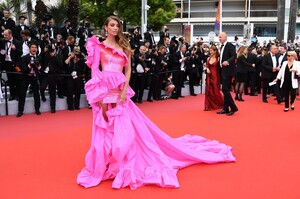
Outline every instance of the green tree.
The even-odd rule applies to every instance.
[[[43,19],[46,14],[49,14],[46,6],[42,0],[38,0],[37,2],[36,0],[36,4],[34,13],[36,17],[35,22],[35,26],[38,27],[40,26],[40,23]]]
[[[107,6],[107,0],[98,0],[94,1],[90,0],[82,0],[81,2],[80,19],[82,20],[87,19],[93,26],[96,30],[98,27],[102,27],[104,23],[104,20],[113,13],[113,9],[109,9],[111,8]]]
[[[148,19],[147,24],[151,24],[152,25],[154,30],[160,30],[162,26],[171,21],[176,15],[176,6],[172,0],[148,0],[148,5],[151,7],[148,11]],[[132,25],[141,25],[141,1],[139,0],[108,0],[108,7],[117,9],[115,11],[121,19],[127,22]]]

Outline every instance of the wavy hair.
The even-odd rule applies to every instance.
[[[115,16],[109,16],[106,20],[104,24],[106,26],[108,26],[108,23],[113,20],[116,21],[117,21],[119,28],[118,34],[115,37],[116,41],[120,47],[122,47],[126,54],[130,53],[131,49],[130,45],[128,41],[124,35],[123,32],[122,28],[122,24],[119,18]]]

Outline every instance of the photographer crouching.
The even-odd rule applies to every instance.
[[[68,65],[67,70],[67,74],[71,74],[71,76],[67,78],[67,100],[68,110],[72,110],[77,109],[75,110],[80,110],[80,99],[81,91],[83,87],[83,83],[82,76],[84,73],[84,69],[86,68],[86,64],[85,63],[84,58],[80,51],[75,48],[74,49],[74,50],[64,62]]]
[[[26,95],[29,84],[32,88],[34,99],[35,112],[38,116],[39,115],[41,114],[39,110],[40,108],[40,104],[39,85],[39,76],[41,68],[40,59],[38,55],[37,56],[38,48],[38,47],[36,43],[30,43],[29,46],[29,53],[26,55],[22,57],[22,74],[23,72],[20,88],[20,93],[18,107],[18,112],[16,116],[17,117],[21,117],[23,114],[25,102]]]

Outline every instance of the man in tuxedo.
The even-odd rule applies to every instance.
[[[24,29],[26,30],[22,30],[20,34],[22,43],[22,50],[23,52],[22,57],[28,54],[29,52],[29,44],[31,43],[35,43],[37,46],[39,51],[39,45],[38,47],[37,41],[31,38],[31,34],[29,29]]]
[[[236,53],[235,46],[231,43],[227,41],[227,35],[224,31],[219,34],[219,41],[221,45],[220,52],[220,60],[221,74],[222,90],[224,97],[224,105],[223,109],[219,112],[216,113],[221,114],[225,114],[228,116],[234,115],[233,114],[238,111],[238,109],[234,102],[232,97],[230,93],[232,79],[236,72],[235,68],[235,61],[237,56]]]
[[[4,10],[3,11],[3,17],[0,21],[0,29],[1,33],[0,37],[3,38],[4,36],[4,31],[8,29],[10,29],[14,35],[15,29],[15,21],[13,19],[9,18],[10,14],[10,11],[6,9]]]
[[[71,21],[70,20],[66,20],[65,23],[65,24],[62,28],[61,26],[60,33],[65,41],[66,41],[69,36],[77,37],[76,36],[76,35],[72,28],[71,23]]]
[[[29,53],[26,55],[22,57],[22,70],[23,76],[22,76],[20,97],[18,107],[18,112],[17,117],[21,117],[23,114],[25,102],[26,94],[29,85],[29,83],[33,92],[34,100],[35,111],[37,115],[41,114],[39,110],[40,109],[40,105],[39,84],[39,75],[41,68],[40,59],[37,54],[38,50],[38,46],[34,43],[30,43],[29,46]]]
[[[12,101],[10,100],[18,99],[19,95],[20,81],[20,77],[18,74],[12,73],[10,72],[19,72],[21,71],[20,67],[21,63],[22,47],[22,43],[19,41],[13,38],[11,29],[6,29],[8,30],[4,30],[4,39],[2,39],[0,44],[1,60],[3,69],[7,72],[8,83],[10,91],[10,96],[9,100]]]
[[[80,51],[86,54],[87,52],[85,46],[85,44],[88,38],[90,38],[92,36],[92,32],[90,28],[90,23],[86,20],[84,20],[81,27],[78,30],[79,44],[78,42],[80,49]]]
[[[26,17],[24,16],[20,16],[19,19],[19,25],[16,26],[15,31],[16,29],[14,37],[15,38],[20,41],[22,40],[20,33],[21,35],[21,31],[28,29],[30,28],[25,24]]]
[[[262,64],[262,71],[263,87],[263,91],[262,98],[263,102],[268,103],[267,98],[267,90],[269,86],[269,83],[273,81],[276,77],[280,68],[278,57],[279,56],[276,56],[278,51],[278,47],[274,44],[270,46],[270,52],[263,57]],[[273,91],[277,99],[278,104],[279,104],[283,101],[282,100],[279,94],[279,88],[277,84],[276,84],[272,86]]]

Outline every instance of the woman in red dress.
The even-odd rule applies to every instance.
[[[210,47],[210,56],[207,60],[206,65],[206,74],[205,95],[205,106],[204,111],[207,111],[222,108],[224,104],[224,101],[222,93],[220,89],[220,83],[219,62],[219,53],[217,47],[213,45],[213,46]]]

